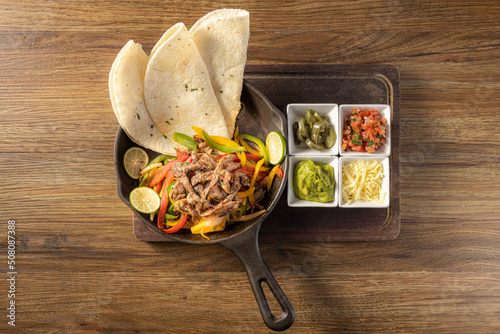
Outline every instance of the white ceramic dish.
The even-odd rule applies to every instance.
[[[376,155],[389,156],[391,149],[391,109],[389,105],[377,104],[343,104],[345,105],[340,105],[338,115],[338,132],[341,133],[339,143],[338,142],[339,148],[338,149],[341,156],[353,156],[358,155],[369,156]],[[385,118],[388,122],[388,126],[386,130],[386,143],[385,143],[373,153],[363,152],[346,151],[342,150],[342,136],[343,126],[345,118],[352,113],[354,108],[371,109],[378,110],[381,116]]]
[[[339,201],[339,206],[343,208],[384,208],[389,207],[390,201],[390,165],[388,157],[378,156],[350,156],[348,157],[340,157],[339,162],[338,171],[338,175],[337,177],[339,181],[338,184],[339,184],[337,197]],[[385,197],[383,203],[379,203],[363,201],[356,201],[348,205],[342,198],[342,168],[344,164],[354,161],[358,161],[359,160],[373,161],[374,160],[382,162],[383,167],[384,177],[382,183],[382,191],[385,192]]]
[[[339,129],[338,122],[339,119],[338,114],[338,104],[289,104],[287,107],[287,123],[289,138],[288,143],[289,155],[306,156],[313,156],[311,155],[320,156],[324,155],[327,156],[334,156],[338,154],[339,146],[339,138],[341,139],[338,130]],[[306,143],[303,142],[296,146],[293,135],[293,124],[303,118],[305,118],[305,115],[308,108],[318,112],[322,116],[328,116],[331,124],[335,130],[337,137],[335,143],[331,148],[318,151],[309,148]]]
[[[338,176],[338,156],[312,156],[289,156],[289,161],[287,202],[290,207],[316,207],[333,208],[338,206],[339,183]],[[334,175],[333,175],[335,183],[334,196],[335,196],[334,201],[325,203],[314,202],[310,201],[303,200],[297,197],[294,192],[293,185],[293,176],[295,167],[298,162],[308,159],[310,159],[315,162],[319,162],[323,164],[328,164],[333,167]]]

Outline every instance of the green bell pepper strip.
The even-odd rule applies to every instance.
[[[210,146],[219,151],[226,153],[244,152],[244,147],[240,146],[235,147],[222,145],[217,143],[212,139],[210,137],[204,130],[203,132],[203,136],[204,138]]]
[[[171,202],[170,202],[167,212],[172,215],[173,215],[177,213],[174,209],[175,209],[174,204]]]
[[[163,162],[163,161],[168,160],[170,161],[176,159],[176,158],[177,157],[168,155],[162,154],[159,155],[149,162],[148,166],[153,165],[153,164]]]
[[[145,173],[142,177],[142,179],[139,184],[139,187],[146,186],[148,179],[149,175],[149,171]]]
[[[240,134],[238,137],[252,142],[258,145],[259,148],[264,157],[266,166],[269,165],[269,154],[267,149],[263,142],[258,138],[254,136],[246,134]]]
[[[168,220],[177,220],[179,218],[178,215],[174,215],[167,213],[166,212],[165,219]]]
[[[167,229],[163,228],[164,227],[160,228],[162,231],[169,234],[174,233],[180,230],[186,223],[188,219],[188,217],[186,214],[182,214],[180,219],[179,219],[177,224]]]
[[[173,140],[181,145],[190,149],[194,151],[197,151],[198,149],[197,145],[193,138],[190,137],[184,134],[176,132],[174,132],[172,137],[172,141]]]
[[[177,181],[175,179],[173,182],[169,184],[167,188],[167,193],[168,191],[169,195],[172,189],[175,185]]]

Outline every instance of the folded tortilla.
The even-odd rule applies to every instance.
[[[241,108],[240,100],[243,82],[244,67],[246,63],[248,42],[250,33],[249,22],[249,14],[246,10],[234,9],[221,9],[209,13],[200,19],[191,27],[190,32],[193,39],[197,46],[201,56],[209,71],[211,83],[225,119],[228,130],[232,134],[234,130],[235,121]]]
[[[151,118],[157,127],[167,138],[171,138],[174,132],[178,132],[193,136],[192,126],[198,126],[211,135],[230,137],[222,111],[211,84],[208,70],[200,55],[197,47],[183,23],[178,23],[169,29],[160,40],[158,46],[154,48],[147,67],[144,83],[146,106]]]
[[[149,58],[142,49],[141,45],[130,40],[122,49],[118,54],[114,62],[111,69],[108,82],[111,102],[117,119],[120,125],[131,140],[137,144],[160,153],[171,154],[176,152],[173,149],[173,141],[167,140],[154,124],[146,108],[144,97],[143,81],[146,71]]]

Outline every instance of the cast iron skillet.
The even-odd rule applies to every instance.
[[[264,214],[249,221],[237,223],[226,227],[224,231],[210,234],[210,240],[206,241],[201,235],[193,235],[187,230],[181,230],[174,234],[167,234],[158,229],[155,222],[150,221],[149,216],[133,211],[149,228],[176,241],[194,244],[220,244],[234,253],[244,265],[264,322],[269,328],[276,331],[285,330],[293,324],[296,315],[292,306],[261,257],[258,245],[258,234],[261,224],[277,203],[285,187],[288,167],[287,158],[281,165],[285,176],[283,179],[276,177],[269,195],[267,195],[261,203],[267,210]],[[243,87],[241,99],[243,107],[237,119],[237,123],[241,133],[251,134],[264,140],[269,132],[275,130],[279,131],[286,136],[286,121],[284,115],[259,91],[252,85],[245,81]],[[138,146],[130,140],[121,127],[117,131],[114,152],[115,168],[117,180],[117,189],[120,199],[133,210],[129,202],[130,191],[135,187],[134,181],[127,176],[122,166],[122,158],[124,153],[130,146]],[[281,307],[282,312],[278,317],[272,314],[262,287],[263,281],[267,284]],[[159,153],[147,151],[151,159]]]

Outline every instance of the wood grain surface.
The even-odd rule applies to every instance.
[[[200,17],[216,8],[247,8],[252,18],[247,64],[251,65],[336,64],[392,64],[400,70],[401,91],[400,137],[401,233],[395,240],[378,242],[300,242],[260,243],[262,257],[296,310],[296,320],[289,333],[500,333],[500,133],[496,122],[500,103],[500,4],[496,1],[416,1],[410,0],[312,1],[110,1],[66,1],[0,0],[0,223],[1,266],[0,293],[0,332],[14,333],[270,333],[262,321],[243,267],[236,257],[221,247],[171,243],[153,244],[137,241],[132,232],[132,212],[117,198],[113,162],[113,144],[118,124],[112,111],[107,87],[108,73],[116,54],[129,39],[135,39],[148,53],[165,30],[181,20],[189,27]],[[16,221],[16,327],[8,326],[7,238],[8,220]]]

